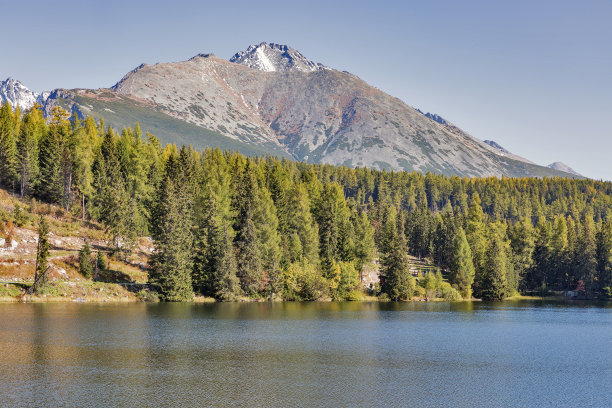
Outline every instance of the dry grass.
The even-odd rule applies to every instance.
[[[2,259],[2,263],[0,265],[0,280],[16,280],[18,279],[24,281],[32,280],[34,275],[35,264],[31,262],[26,261],[17,259]]]

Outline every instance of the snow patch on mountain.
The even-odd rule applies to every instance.
[[[14,108],[18,106],[22,111],[24,111],[32,107],[37,102],[44,103],[49,94],[48,92],[44,92],[39,95],[29,89],[19,81],[9,77],[4,81],[0,81],[0,103],[8,102]]]
[[[244,65],[257,70],[268,72],[286,72],[290,71],[307,72],[312,72],[328,68],[321,64],[309,60],[298,51],[286,45],[263,42],[257,45],[250,45],[247,50],[236,53],[230,60],[230,62]]]

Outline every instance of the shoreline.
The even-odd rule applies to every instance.
[[[164,303],[159,301],[148,301],[131,292],[121,294],[105,296],[67,296],[41,295],[18,295],[14,296],[6,295],[0,295],[0,304],[5,303],[86,303],[93,304],[116,303]],[[205,304],[208,303],[284,303],[288,302],[292,303],[297,301],[255,299],[243,298],[236,300],[227,302],[219,301],[211,297],[194,296],[193,300],[178,303]],[[481,302],[481,299],[466,299],[451,301],[440,298],[433,299],[417,298],[406,301],[401,301],[398,303],[430,303],[447,302],[451,303],[474,302]],[[502,301],[533,300],[573,300],[568,298],[551,296],[546,297],[538,296],[512,296]],[[343,302],[360,303],[390,303],[390,300],[367,295],[358,300],[343,301]],[[331,299],[320,299],[322,300],[305,301],[309,303],[329,303],[335,301]]]

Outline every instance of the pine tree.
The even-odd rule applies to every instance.
[[[462,228],[459,228],[456,233],[455,237],[452,244],[452,255],[450,265],[450,272],[449,279],[450,283],[456,287],[464,298],[470,298],[472,293],[472,285],[474,280],[475,272],[473,264],[471,250],[464,232]]]

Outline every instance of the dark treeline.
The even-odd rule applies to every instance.
[[[30,197],[58,205],[75,215],[104,224],[118,254],[128,252],[139,236],[153,236],[156,249],[150,263],[150,281],[165,300],[189,300],[194,293],[229,301],[240,296],[310,300],[329,296],[335,299],[359,298],[362,267],[376,260],[381,273],[380,291],[395,300],[432,293],[449,298],[476,296],[485,299],[500,299],[520,292],[580,289],[592,295],[611,297],[612,281],[612,183],[584,179],[487,178],[475,179],[308,164],[270,158],[253,158],[212,148],[199,153],[190,147],[163,146],[155,136],[142,133],[138,125],[119,134],[90,117],[81,122],[57,107],[48,122],[37,107],[22,114],[5,103],[0,110],[0,185],[23,198]],[[443,269],[451,286],[432,273],[416,281],[410,270],[410,255],[430,259]]]

